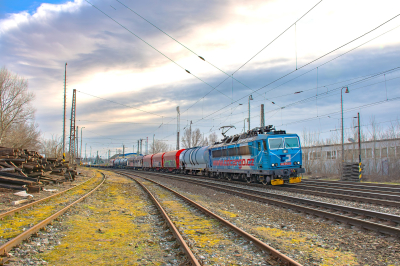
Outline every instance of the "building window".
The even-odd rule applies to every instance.
[[[388,154],[387,153],[387,147],[385,147],[381,149],[381,156],[382,158],[386,158]]]
[[[380,158],[380,149],[374,149],[374,158]]]
[[[390,158],[394,158],[395,156],[395,147],[389,147],[389,156]]]

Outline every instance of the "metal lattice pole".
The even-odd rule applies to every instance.
[[[265,121],[264,108],[264,104],[261,104],[261,112],[260,116],[261,118],[260,125],[261,127],[265,127]]]
[[[73,92],[72,103],[71,110],[71,114],[70,133],[70,137],[69,150],[70,158],[71,162],[73,162],[73,158],[75,154],[75,139],[76,129],[75,125],[76,119],[75,121],[76,107],[76,89],[74,89]]]

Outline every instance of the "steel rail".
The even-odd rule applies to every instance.
[[[247,183],[246,186],[253,187],[275,190],[287,191],[289,192],[313,194],[314,195],[326,197],[337,198],[343,200],[351,200],[361,202],[371,203],[376,204],[396,207],[400,207],[400,196],[385,194],[379,194],[379,191],[367,192],[356,190],[347,190],[339,188],[326,187],[322,187],[314,188],[314,185],[308,186],[302,186],[300,182],[300,184],[286,184],[282,186],[266,186],[261,184],[253,183]],[[218,179],[218,182],[237,184],[240,185],[244,185],[244,183],[240,181],[229,180],[223,179]],[[206,177],[200,176],[196,176],[196,179],[210,180],[211,179]]]
[[[64,213],[71,207],[76,204],[80,202],[97,190],[106,180],[106,177],[102,172],[103,178],[102,182],[98,185],[91,191],[86,194],[77,200],[50,216],[44,220],[33,226],[19,235],[4,244],[0,246],[0,265],[4,264],[4,263],[9,257],[8,253],[11,249],[19,244],[24,240],[29,238],[32,234],[36,233]]]
[[[400,207],[400,201],[393,201],[381,199],[382,194],[377,194],[378,198],[372,198],[356,196],[356,195],[360,195],[355,191],[347,191],[347,194],[345,193],[342,194],[336,193],[323,192],[319,190],[318,191],[310,190],[306,188],[302,188],[280,187],[273,187],[272,189],[280,191],[284,191],[303,194],[333,198],[339,199],[341,200],[345,200],[375,204],[396,207]],[[369,192],[364,194],[370,194]]]
[[[180,246],[182,249],[186,254],[193,265],[197,266],[201,266],[201,265],[188,246],[182,236],[177,229],[170,218],[156,198],[153,195],[143,184],[136,179],[132,177],[126,176],[137,182],[148,194],[154,203],[161,213],[164,218],[168,224],[173,234],[180,244]]]
[[[261,184],[251,183],[247,183],[246,186],[252,187],[256,187],[266,189],[286,191],[290,192],[299,193],[305,193],[325,197],[335,198],[343,200],[350,200],[360,202],[370,203],[388,206],[396,207],[400,207],[400,196],[385,194],[379,194],[378,191],[367,192],[356,190],[342,190],[339,188],[326,187],[322,187],[314,188],[314,185],[308,186],[301,186],[301,184],[286,184],[283,186],[266,186]],[[238,181],[222,179],[218,179],[218,182],[229,183],[233,184],[244,185],[245,183]],[[196,176],[196,179],[209,180],[213,180],[206,177],[200,176]]]
[[[240,235],[256,244],[260,248],[269,252],[271,256],[281,260],[284,264],[292,266],[296,265],[297,266],[302,265],[282,253],[275,249],[258,239],[239,228],[206,208],[195,202],[175,191],[153,180],[146,178],[135,173],[127,173],[120,171],[116,172],[126,176],[132,175],[142,178],[156,184],[173,193],[187,202],[192,205],[199,209],[207,215],[212,216],[220,222],[224,224]]]
[[[299,203],[300,202],[307,205],[312,205],[341,212],[344,211],[350,214],[356,214],[362,217],[371,217],[374,219],[381,219],[396,223],[400,223],[400,216],[398,216],[382,213],[369,211],[361,209],[315,201],[281,195],[265,192],[219,184],[210,185],[200,181],[197,181],[169,175],[160,174],[160,175],[178,179],[182,179],[188,182],[212,188],[213,189],[226,192],[232,194],[239,195],[248,198],[287,208],[301,211],[305,213],[312,214],[323,218],[341,222],[342,223],[352,225],[390,235],[400,237],[400,227],[389,226],[379,223],[372,222],[357,218],[339,214],[308,207],[279,200],[270,199],[270,197],[287,198],[295,203]],[[261,194],[269,197],[258,196],[249,193]],[[231,189],[223,188],[225,187],[230,187]]]
[[[292,188],[301,189],[309,189],[330,191],[334,192],[338,192],[346,194],[352,194],[356,193],[359,195],[363,195],[371,197],[378,198],[390,199],[400,201],[400,194],[396,192],[389,192],[391,191],[386,192],[375,190],[357,189],[353,189],[341,187],[336,187],[320,185],[307,184],[307,185],[303,184],[305,185],[285,185]]]
[[[90,180],[91,180],[96,176],[94,176],[89,179],[83,182],[76,186],[72,187],[68,189],[52,195],[47,197],[30,203],[20,207],[14,209],[0,214],[0,220],[3,220],[4,217],[14,215],[12,214],[17,213],[32,206],[45,201],[52,198],[67,192],[71,190],[79,187],[84,184]]]
[[[304,180],[303,178],[302,183],[305,185],[313,184],[317,185],[330,186],[340,187],[347,188],[366,189],[369,190],[382,191],[389,192],[387,191],[400,193],[400,187],[398,186],[387,186],[386,184],[382,184],[378,186],[368,185],[364,183],[349,182],[345,181],[340,182],[336,181],[337,182],[331,181],[324,181],[320,180],[316,181],[312,180]]]

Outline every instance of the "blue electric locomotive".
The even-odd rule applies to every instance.
[[[209,159],[208,176],[218,178],[244,180],[248,182],[260,182],[264,184],[280,185],[284,183],[297,183],[301,181],[300,173],[304,173],[305,169],[302,166],[302,153],[299,138],[297,134],[288,134],[283,130],[277,131],[271,125],[263,128],[256,128],[244,134],[227,137],[220,143],[216,143],[208,148],[209,154]]]

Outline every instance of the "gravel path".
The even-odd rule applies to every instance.
[[[209,209],[218,213],[233,223],[258,237],[262,238],[267,243],[304,265],[400,265],[400,240],[376,235],[374,232],[366,232],[348,228],[344,225],[336,224],[319,220],[313,217],[266,204],[252,201],[189,183],[160,177],[152,178],[182,193],[186,196],[198,202]]]

